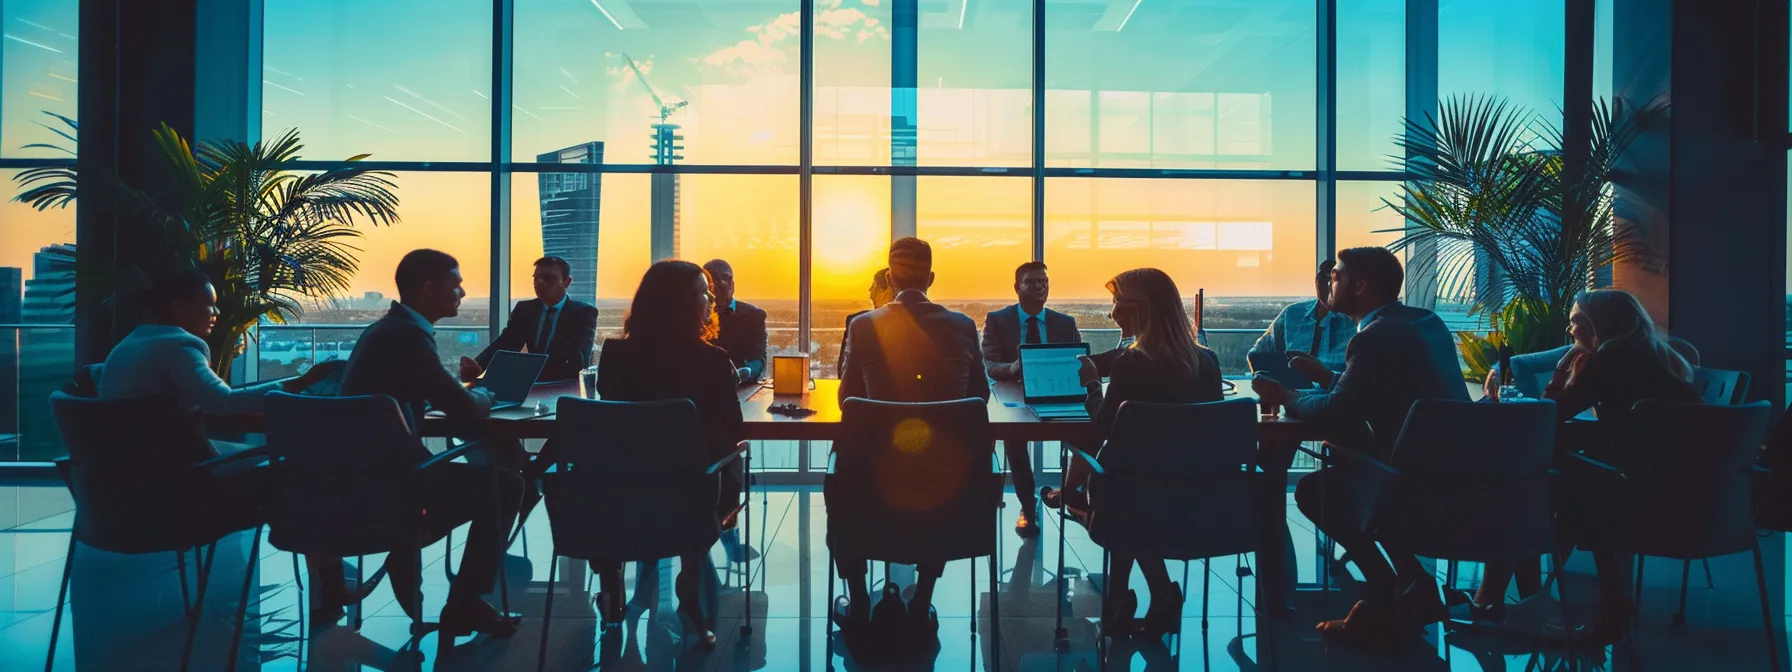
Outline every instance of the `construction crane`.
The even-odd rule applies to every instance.
[[[684,147],[675,143],[684,139],[675,133],[679,126],[668,122],[671,114],[689,105],[688,101],[679,101],[672,105],[667,105],[647,80],[645,75],[634,60],[626,52],[620,55],[650,95],[659,112],[659,123],[652,126],[654,130],[653,138],[654,160],[656,165],[670,165],[683,157],[676,152]]]

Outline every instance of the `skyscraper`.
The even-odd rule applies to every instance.
[[[28,402],[19,412],[17,459],[27,461],[45,461],[65,453],[47,404],[48,395],[70,379],[74,366],[74,329],[64,328],[19,329],[17,352],[18,370],[18,391],[16,399]],[[33,277],[24,283],[21,311],[22,322],[29,324],[68,325],[74,322],[75,305],[76,247],[68,243],[43,247],[33,258]]]
[[[543,172],[538,175],[542,238],[544,254],[564,258],[571,267],[572,282],[568,292],[573,299],[595,305],[597,294],[597,276],[601,191],[601,172]],[[602,164],[604,143],[594,141],[539,155],[536,160],[541,163]]]

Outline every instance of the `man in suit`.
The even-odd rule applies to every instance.
[[[893,292],[890,287],[887,268],[883,268],[874,273],[873,282],[868,289],[868,297],[872,305],[872,310],[880,308],[890,302],[893,298]],[[836,375],[840,375],[844,373],[847,338],[851,322],[856,318],[870,312],[869,309],[852,313],[845,319],[845,324],[848,329],[843,329],[842,340],[837,360]]]
[[[768,340],[765,311],[752,305],[738,300],[735,296],[735,277],[731,265],[723,259],[713,259],[702,266],[710,274],[718,326],[714,344],[727,352],[734,364],[739,385],[756,382],[763,374],[766,365]]]
[[[981,350],[988,376],[995,381],[1021,381],[1023,373],[1019,355],[1021,344],[1062,343],[1079,343],[1083,341],[1074,317],[1046,308],[1049,292],[1049,279],[1045,262],[1029,261],[1016,268],[1014,288],[1018,303],[987,314],[982,333]],[[1029,443],[1005,441],[1004,446],[1020,506],[1014,530],[1023,537],[1037,535],[1039,530],[1035,478],[1030,460]],[[1103,359],[1111,361],[1104,353]]]
[[[1379,247],[1340,250],[1331,281],[1331,309],[1356,319],[1360,327],[1347,348],[1344,370],[1326,389],[1293,392],[1271,378],[1259,377],[1252,384],[1263,400],[1286,406],[1289,417],[1319,423],[1337,435],[1338,450],[1358,450],[1385,461],[1413,403],[1421,399],[1469,400],[1451,333],[1434,312],[1401,304],[1398,299],[1404,278],[1398,257]],[[1360,640],[1383,640],[1398,630],[1439,621],[1448,616],[1428,573],[1413,555],[1388,547],[1391,567],[1377,550],[1373,529],[1360,526],[1371,518],[1379,478],[1357,463],[1342,459],[1329,469],[1305,476],[1296,487],[1297,507],[1324,532],[1348,550],[1367,581],[1366,598],[1355,605],[1346,619],[1319,624],[1322,632]]]
[[[457,260],[444,252],[422,249],[409,252],[397,266],[396,281],[400,297],[389,313],[363,331],[349,359],[342,386],[343,395],[390,395],[398,401],[414,429],[429,407],[441,411],[449,418],[480,418],[489,414],[493,399],[485,390],[465,388],[441,363],[434,338],[434,323],[456,315],[464,292]],[[502,551],[500,544],[515,518],[523,481],[513,470],[521,447],[511,441],[485,443],[491,465],[449,463],[427,473],[418,494],[425,509],[423,537],[427,540],[439,539],[459,525],[472,522],[459,570],[439,619],[444,633],[450,635],[476,632],[505,636],[514,634],[518,620],[491,608],[479,597],[494,584]],[[421,570],[411,553],[401,552],[390,555],[386,564],[396,592],[402,596],[421,589]],[[309,559],[317,587],[342,585],[339,559]],[[429,457],[426,451],[405,458],[420,461]],[[418,544],[417,537],[406,535],[405,543]]]
[[[889,254],[889,282],[895,293],[893,301],[850,322],[845,364],[839,394],[841,401],[853,397],[902,402],[936,402],[974,397],[988,399],[990,392],[979,347],[976,325],[969,317],[929,301],[926,293],[934,280],[930,245],[911,236],[893,242]],[[846,612],[834,614],[853,628],[866,622],[869,614],[868,567],[866,559],[836,557],[837,569],[848,586]],[[924,637],[937,631],[938,623],[931,609],[931,596],[944,564],[920,566],[914,594],[907,606],[910,633]]]
[[[460,376],[463,381],[472,381],[480,376],[498,351],[524,351],[549,355],[539,377],[543,381],[575,380],[581,370],[591,365],[599,310],[594,306],[571,299],[566,293],[571,281],[569,263],[560,257],[546,256],[534,262],[533,285],[536,298],[519,302],[512,310],[506,326],[497,338],[474,359],[463,357],[460,362]]]

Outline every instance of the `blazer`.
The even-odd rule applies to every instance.
[[[869,310],[863,310],[851,314],[846,318],[845,323],[846,329],[843,329],[842,339],[840,349],[837,357],[836,376],[843,375],[845,367],[847,343],[851,322],[856,318],[869,312]]]
[[[1108,437],[1120,406],[1128,401],[1172,403],[1200,403],[1221,401],[1223,397],[1222,376],[1218,357],[1213,351],[1202,348],[1195,353],[1202,359],[1202,369],[1198,376],[1178,376],[1161,367],[1155,366],[1143,352],[1129,348],[1112,352],[1117,354],[1111,361],[1111,377],[1105,393],[1099,384],[1089,385],[1085,404],[1098,436],[1104,439]]]
[[[431,327],[407,308],[394,301],[389,312],[362,332],[351,354],[343,376],[341,394],[345,396],[382,394],[394,397],[404,411],[413,431],[426,411],[426,405],[442,411],[449,417],[480,417],[489,414],[493,399],[488,394],[468,389],[441,362]]]
[[[1701,397],[1692,384],[1676,377],[1658,359],[1647,341],[1628,339],[1611,343],[1588,355],[1581,371],[1565,384],[1552,380],[1543,396],[1557,402],[1558,419],[1566,421],[1589,408],[1596,408],[1600,426],[1623,428],[1628,422],[1632,406],[1643,400],[1698,402]],[[1513,368],[1519,369],[1515,356]]]
[[[591,365],[599,312],[597,307],[568,298],[558,316],[545,352],[549,357],[538,378],[545,381],[562,380],[575,380],[581,370]],[[525,351],[535,341],[545,306],[540,299],[529,299],[518,303],[511,312],[508,322],[498,337],[477,356],[476,360],[481,367],[487,367],[497,351]]]
[[[1020,380],[1020,374],[1012,364],[1019,360],[1019,352],[1023,337],[1022,313],[1019,305],[1015,304],[990,313],[986,317],[981,338],[981,352],[988,376],[997,380]],[[1044,343],[1079,343],[1083,342],[1074,317],[1044,307],[1041,316],[1044,322],[1042,336]]]
[[[1362,323],[1348,346],[1344,371],[1336,377],[1331,388],[1292,396],[1288,406],[1289,417],[1322,423],[1345,444],[1386,460],[1413,403],[1420,399],[1470,400],[1450,330],[1434,312],[1397,303],[1382,306]]]
[[[613,401],[652,401],[672,399],[690,399],[696,407],[709,454],[718,457],[731,451],[741,436],[743,417],[738,397],[734,367],[726,352],[712,345],[698,341],[682,344],[668,344],[637,342],[631,339],[607,339],[599,359],[598,391],[602,399]]]
[[[766,366],[768,339],[765,311],[748,303],[735,299],[733,308],[721,305],[716,306],[718,333],[713,343],[727,353],[736,368],[749,368],[748,381],[760,379]]]
[[[209,348],[205,341],[176,326],[146,324],[137,327],[114,347],[106,359],[97,386],[100,399],[128,399],[155,396],[167,396],[190,408],[216,415],[234,415],[262,412],[265,394],[280,387],[280,382],[269,382],[234,390],[210,369]]]
[[[983,364],[976,325],[968,316],[930,302],[923,293],[910,291],[899,294],[895,301],[852,320],[848,328],[847,355],[838,398],[858,397],[884,401],[915,402],[947,401],[973,397],[988,399],[990,391]]]

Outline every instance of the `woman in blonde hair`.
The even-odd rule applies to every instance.
[[[1088,392],[1086,402],[1097,435],[1104,440],[1109,436],[1119,407],[1127,401],[1178,403],[1216,402],[1224,398],[1217,355],[1198,344],[1191,321],[1174,281],[1160,269],[1142,268],[1123,272],[1105,284],[1114,301],[1110,317],[1127,333],[1137,337],[1111,364],[1109,384],[1104,395],[1095,364],[1084,356],[1081,377]],[[1103,631],[1111,635],[1136,635],[1150,640],[1179,630],[1183,594],[1171,579],[1161,558],[1136,558],[1150,588],[1151,605],[1143,622],[1132,623],[1138,600],[1131,590],[1125,590],[1134,558],[1114,555],[1110,585],[1117,589],[1103,618]],[[1087,481],[1090,467],[1078,459],[1070,467],[1065,483],[1072,493],[1058,493],[1044,487],[1041,497],[1050,505],[1061,505],[1060,494],[1067,494],[1073,508],[1085,498],[1078,494]]]
[[[1652,319],[1635,297],[1624,290],[1586,290],[1575,298],[1568,331],[1574,344],[1556,368],[1543,396],[1556,402],[1558,417],[1565,422],[1592,407],[1600,422],[1568,424],[1557,439],[1563,450],[1588,450],[1593,457],[1622,466],[1628,461],[1611,441],[1625,430],[1633,405],[1642,400],[1697,402],[1700,398],[1692,383],[1693,367],[1656,333]],[[1633,556],[1618,549],[1606,533],[1612,526],[1609,508],[1600,504],[1611,500],[1592,485],[1571,479],[1566,486],[1559,512],[1570,536],[1593,551],[1600,588],[1599,619],[1586,636],[1597,644],[1611,644],[1622,640],[1635,604],[1627,593]],[[1497,622],[1504,620],[1504,599],[1512,568],[1490,565],[1470,608],[1473,619]]]

